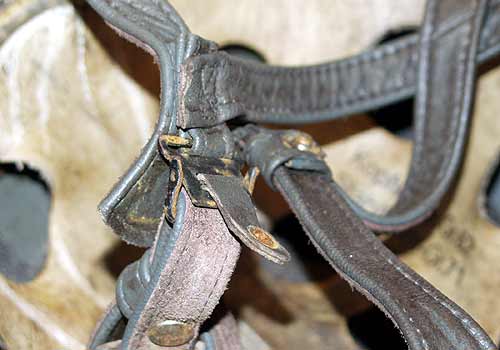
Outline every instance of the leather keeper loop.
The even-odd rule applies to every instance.
[[[276,169],[283,165],[293,169],[318,172],[330,175],[330,170],[323,160],[323,155],[320,148],[308,134],[294,130],[274,131],[250,126],[238,130],[236,132],[244,144],[244,152],[245,158],[249,166],[258,168],[263,176],[269,187],[276,191],[273,180]]]

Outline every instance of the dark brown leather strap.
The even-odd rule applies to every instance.
[[[274,183],[299,219],[306,232],[317,249],[340,275],[381,309],[399,328],[411,350],[439,350],[443,349],[464,350],[494,350],[495,345],[477,323],[459,307],[399,260],[360,220],[345,201],[339,191],[337,186],[329,177],[319,173],[293,170],[282,166],[275,172]]]

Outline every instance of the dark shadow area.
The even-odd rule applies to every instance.
[[[291,259],[286,265],[281,266],[264,259],[259,260],[261,267],[278,281],[283,280],[289,282],[299,283],[312,281],[319,282],[324,281],[332,277],[335,273],[327,262],[318,253],[304,232],[299,222],[294,215],[290,214],[279,220],[276,224],[272,232],[279,241],[291,254]]]
[[[229,44],[221,47],[220,50],[225,52],[233,56],[248,60],[259,62],[266,62],[265,57],[261,53],[256,50],[245,45],[238,44]]]
[[[39,172],[24,164],[5,163],[0,165],[0,272],[8,278],[19,283],[29,282],[37,276],[44,266],[47,257],[48,245],[48,225],[51,202],[51,193],[48,185]]]
[[[482,203],[480,203],[482,209],[490,221],[496,225],[500,227],[500,156],[497,156],[497,158],[493,164],[486,177],[484,185],[482,189],[481,198]]]
[[[122,241],[121,241],[108,252],[104,259],[105,265],[108,270],[113,276],[118,277],[125,267],[141,258],[145,251],[145,249],[130,245]]]
[[[224,300],[226,304],[232,312],[238,318],[244,307],[249,307],[257,312],[262,314],[280,324],[286,324],[293,321],[293,316],[283,305],[280,300],[279,296],[274,293],[261,278],[259,270],[258,259],[263,259],[259,256],[255,256],[250,250],[244,248],[230,283],[228,289],[224,295]]]
[[[405,350],[408,348],[398,329],[394,325],[379,309],[373,307],[348,319],[348,327],[353,337],[357,343],[367,350],[385,350],[389,349],[394,350]]]

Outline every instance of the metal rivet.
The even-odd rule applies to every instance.
[[[195,327],[191,324],[174,321],[166,321],[151,328],[147,333],[150,341],[156,345],[166,347],[171,347],[183,345],[189,343],[195,336]]]
[[[278,242],[267,232],[261,228],[254,226],[248,226],[248,229],[251,234],[262,244],[269,248],[273,249],[277,249],[279,246]]]
[[[305,133],[299,132],[291,132],[285,133],[282,137],[282,141],[285,146],[290,148],[294,148],[300,151],[305,152],[309,152],[318,155],[322,154],[321,148],[314,140],[311,136]]]

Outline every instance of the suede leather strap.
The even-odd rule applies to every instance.
[[[201,324],[207,320],[214,310],[227,286],[239,257],[240,245],[228,230],[221,215],[217,209],[199,208],[194,206],[186,193],[182,191],[178,205],[179,212],[173,228],[164,220],[160,226],[155,246],[148,251],[141,260],[127,267],[120,276],[117,291],[117,304],[110,307],[93,336],[89,348],[93,349],[112,340],[112,336],[121,320],[128,319],[120,346],[121,350],[155,349],[148,336],[148,331],[163,322],[179,322],[191,324],[197,336]],[[219,349],[237,349],[240,341],[235,334],[225,342],[220,339],[220,333],[232,332],[235,328],[229,316],[221,318],[222,324],[215,328],[212,335],[217,343],[225,345]],[[176,350],[190,350],[199,337],[195,336],[190,342],[179,346],[161,348]]]
[[[200,208],[194,207],[184,190],[180,198],[185,204],[179,206],[179,210],[184,210],[178,216],[175,230],[179,234],[171,234],[156,243],[154,253],[158,261],[152,268],[151,277],[147,287],[127,325],[123,339],[123,350],[146,348],[149,342],[146,332],[160,322],[167,321],[173,321],[189,323],[199,327],[210,316],[226,288],[239,256],[240,250],[240,245],[228,230],[221,215],[217,209]],[[190,349],[189,344],[171,349],[179,350]]]

